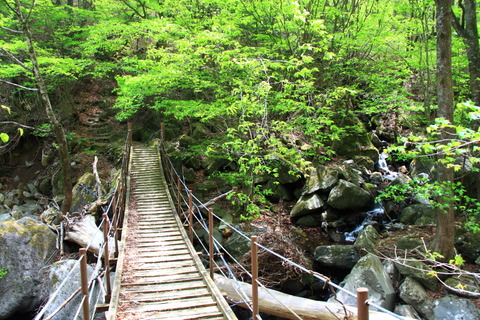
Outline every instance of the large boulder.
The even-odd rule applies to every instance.
[[[433,311],[435,320],[459,320],[476,319],[480,319],[480,310],[470,300],[464,299],[452,295],[448,295],[435,301]]]
[[[359,155],[366,156],[375,161],[378,159],[379,153],[371,141],[365,127],[358,117],[355,114],[351,113],[337,120],[339,126],[346,129],[340,138],[340,139],[334,141],[332,148],[337,154],[349,158]]]
[[[245,238],[244,236],[237,232],[233,232],[232,234],[224,244],[225,249],[234,259],[239,260],[240,260],[243,255],[249,251],[251,247],[249,238]],[[253,233],[247,233],[249,237],[250,236],[254,234]]]
[[[413,279],[408,276],[404,281],[399,288],[399,295],[402,300],[414,307],[415,310],[423,317],[429,320],[435,319],[433,315],[433,309],[434,305],[432,299],[428,295],[423,286]]]
[[[331,267],[348,269],[353,267],[357,263],[360,258],[360,248],[356,246],[350,245],[323,245],[317,247],[314,251],[314,259],[319,265],[327,267]]]
[[[302,195],[306,195],[311,194],[317,191],[330,191],[335,185],[338,181],[338,177],[339,173],[336,169],[330,167],[326,167],[322,165],[319,165],[311,171],[308,178],[302,191]]]
[[[54,311],[81,286],[80,269],[80,264],[77,264],[77,260],[62,260],[50,266],[49,277],[49,294],[52,295],[58,290],[58,292],[53,300],[46,308],[45,315],[48,316]],[[79,305],[80,305],[82,298],[81,294],[77,294],[74,299],[52,318],[53,320],[70,319],[74,319]],[[92,294],[94,295],[90,299],[90,309],[93,310],[99,291],[98,285]],[[94,271],[94,267],[87,265],[88,278],[90,279]],[[72,271],[68,281],[66,281],[62,286],[62,283],[71,270]],[[81,311],[78,319],[84,319]],[[103,298],[98,301],[101,303]]]
[[[393,310],[395,299],[395,291],[391,281],[383,266],[382,262],[376,255],[368,254],[358,261],[350,273],[342,283],[345,290],[355,293],[357,288],[364,287],[369,289],[369,301],[373,302],[389,310]],[[334,302],[338,300],[348,305],[356,305],[356,298],[344,292],[339,290],[336,295],[336,299],[331,298],[328,302]]]
[[[292,209],[289,216],[293,219],[299,218],[301,217],[318,211],[325,205],[321,198],[316,194],[312,194],[308,195],[302,196],[300,198]]]
[[[47,296],[47,292],[43,282],[45,268],[56,252],[56,237],[52,231],[44,224],[31,218],[26,217],[15,221],[6,221],[0,224],[0,268],[7,268],[7,273],[0,282],[0,319],[7,319],[18,311],[23,313],[33,311],[44,301]]]
[[[455,247],[461,254],[463,258],[470,262],[475,262],[480,256],[480,232],[473,232],[464,228],[461,228],[456,231]]]
[[[374,252],[375,248],[375,244],[376,242],[380,237],[379,233],[378,232],[373,226],[369,225],[367,225],[364,229],[359,232],[357,239],[356,239],[354,244],[359,247],[366,250],[368,252]]]
[[[396,266],[400,273],[405,276],[410,277],[414,279],[423,285],[430,290],[435,291],[438,281],[436,277],[430,274],[431,268],[427,265],[421,261],[409,260],[404,260],[398,259],[396,262]]]
[[[332,189],[327,200],[327,204],[336,209],[344,210],[345,209],[363,209],[368,207],[372,205],[373,201],[372,195],[363,189],[350,182],[341,179],[337,185]]]
[[[404,208],[399,215],[399,219],[401,223],[412,225],[436,225],[436,211],[431,205],[427,204],[414,204]]]
[[[83,206],[95,201],[98,198],[90,192],[96,193],[96,181],[95,176],[91,173],[85,173],[78,181],[75,185],[72,191],[72,201],[71,212],[78,212],[82,211]]]

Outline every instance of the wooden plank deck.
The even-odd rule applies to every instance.
[[[113,291],[107,319],[111,320],[182,319],[237,319],[206,271],[191,244],[169,196],[158,153],[155,149],[135,145],[132,152],[129,203],[126,210],[119,256]]]

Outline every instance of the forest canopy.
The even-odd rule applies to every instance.
[[[287,163],[291,174],[307,175],[311,164],[331,159],[335,154],[344,155],[338,142],[358,133],[375,129],[383,118],[395,127],[389,143],[402,143],[403,129],[414,135],[424,134],[417,129],[436,123],[436,26],[437,8],[434,0],[362,0],[356,1],[336,0],[283,1],[261,0],[163,0],[95,0],[38,0],[31,2],[20,0],[1,0],[0,5],[0,53],[1,103],[16,113],[34,110],[39,103],[36,92],[24,89],[35,87],[30,60],[14,8],[17,2],[28,19],[40,66],[55,107],[63,119],[68,118],[70,105],[63,97],[86,79],[114,80],[117,98],[114,106],[119,120],[130,119],[140,112],[154,112],[165,121],[183,120],[203,122],[219,135],[205,137],[201,146],[191,144],[189,152],[224,159],[235,163],[236,168],[223,177],[247,190],[243,196],[245,203],[264,196],[254,183],[255,177],[264,174],[278,175],[278,162]],[[480,96],[478,30],[475,7],[478,1],[464,0],[451,6],[455,31],[452,42],[454,103],[472,108],[456,108],[453,125],[468,129],[470,159],[476,159],[477,119]],[[30,121],[37,126],[45,121],[37,113]],[[437,147],[431,143],[421,146],[430,150]],[[251,207],[253,213],[259,208]]]

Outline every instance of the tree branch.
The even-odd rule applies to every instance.
[[[36,88],[31,88],[19,85],[20,84],[13,83],[9,81],[1,79],[0,78],[0,82],[2,82],[13,86],[18,87],[22,89],[33,91],[38,91],[38,89]]]
[[[12,124],[19,127],[27,129],[35,130],[41,132],[47,133],[52,132],[49,130],[45,130],[29,126],[25,125],[12,121],[2,121],[1,120],[0,125],[7,124]]]
[[[212,199],[201,205],[202,208],[208,209],[208,206],[210,206],[214,204],[214,203],[220,199],[225,197],[231,193],[235,191],[233,190],[231,190],[218,196]]]
[[[15,63],[19,65],[28,71],[33,73],[33,69],[28,67],[11,53],[8,51],[2,48],[0,48],[0,54],[7,57],[7,58],[11,60]]]
[[[16,30],[2,26],[0,28],[8,31],[14,33],[22,33],[23,35],[23,31],[19,30]]]

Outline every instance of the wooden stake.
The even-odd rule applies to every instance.
[[[105,273],[106,283],[106,289],[105,302],[109,304],[111,297],[111,291],[110,270],[109,248],[108,242],[109,224],[108,216],[107,214],[103,214],[103,218],[104,220],[103,224],[104,242],[104,259],[105,267],[106,275]]]
[[[190,241],[193,245],[193,195],[192,190],[189,190],[188,210],[188,232]]]
[[[81,277],[81,281],[83,300],[83,319],[86,320],[90,320],[89,296],[88,283],[87,264],[87,260],[86,249],[84,248],[80,248],[79,251],[81,257],[80,264]]]
[[[358,316],[358,320],[368,320],[369,318],[368,303],[367,305],[368,295],[368,289],[366,288],[358,288],[357,291],[357,302]]]
[[[259,314],[258,293],[258,247],[256,243],[257,239],[257,236],[251,236],[251,255],[252,289],[252,320],[256,320]]]
[[[179,175],[177,178],[177,212],[180,217],[181,217],[180,212],[181,214],[181,180]]]
[[[209,208],[208,213],[209,236],[209,261],[210,273],[210,277],[213,281],[214,277],[214,252],[213,231],[213,213],[211,208]]]

